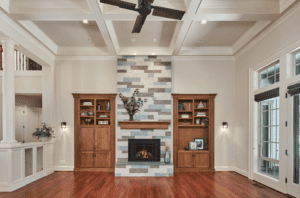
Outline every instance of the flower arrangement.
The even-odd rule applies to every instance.
[[[44,123],[42,123],[42,128],[38,128],[36,129],[37,131],[33,133],[32,134],[33,137],[37,137],[37,139],[41,138],[42,137],[47,137],[45,138],[51,137],[55,138],[54,133],[54,126],[53,128],[51,127],[46,127],[48,126]]]
[[[168,145],[166,146],[165,147],[165,151],[169,151],[170,147]]]
[[[138,112],[143,105],[145,101],[146,103],[147,101],[147,99],[141,100],[143,99],[139,98],[136,101],[136,97],[139,93],[139,89],[136,89],[133,94],[131,98],[130,99],[122,95],[122,93],[119,94],[119,98],[120,96],[122,103],[123,101],[124,106],[128,113],[130,117],[130,121],[133,121],[134,114]]]

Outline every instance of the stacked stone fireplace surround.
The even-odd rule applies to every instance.
[[[120,56],[118,59],[117,75],[118,85],[118,94],[121,93],[127,97],[131,97],[135,89],[138,88],[140,92],[139,97],[147,99],[140,111],[134,117],[134,121],[171,121],[172,117],[171,112],[172,107],[171,102],[171,56]],[[140,129],[128,130],[121,129],[119,123],[117,126],[116,157],[115,176],[127,177],[130,176],[134,177],[149,176],[173,176],[174,170],[172,160],[170,164],[164,164],[165,148],[168,144],[172,152],[173,144],[172,128],[170,124],[168,129],[158,129],[144,130]],[[128,139],[160,139],[161,143],[160,150],[160,162],[128,162]],[[129,116],[122,102],[118,96],[117,98],[117,121],[129,121]]]

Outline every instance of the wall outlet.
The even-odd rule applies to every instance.
[[[60,160],[60,165],[65,165],[65,160]]]

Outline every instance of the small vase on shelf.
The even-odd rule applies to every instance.
[[[170,164],[170,157],[169,150],[169,146],[166,146],[165,151],[166,149],[165,153],[164,162],[166,164]]]
[[[110,102],[108,102],[107,106],[107,110],[110,111]]]

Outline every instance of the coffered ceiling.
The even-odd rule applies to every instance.
[[[33,35],[56,55],[80,55],[80,51],[87,55],[150,55],[154,54],[159,55],[234,55],[253,38],[267,27],[271,22],[279,18],[283,12],[296,4],[296,0],[154,0],[153,5],[185,11],[186,13],[181,21],[149,15],[142,29],[140,34],[131,34],[138,12],[122,9],[118,7],[100,3],[98,0],[0,0],[0,6],[7,11],[9,17],[18,22],[27,31]],[[138,0],[125,0],[137,4]],[[88,20],[88,24],[84,24],[82,20]],[[202,20],[208,21],[203,25]]]

